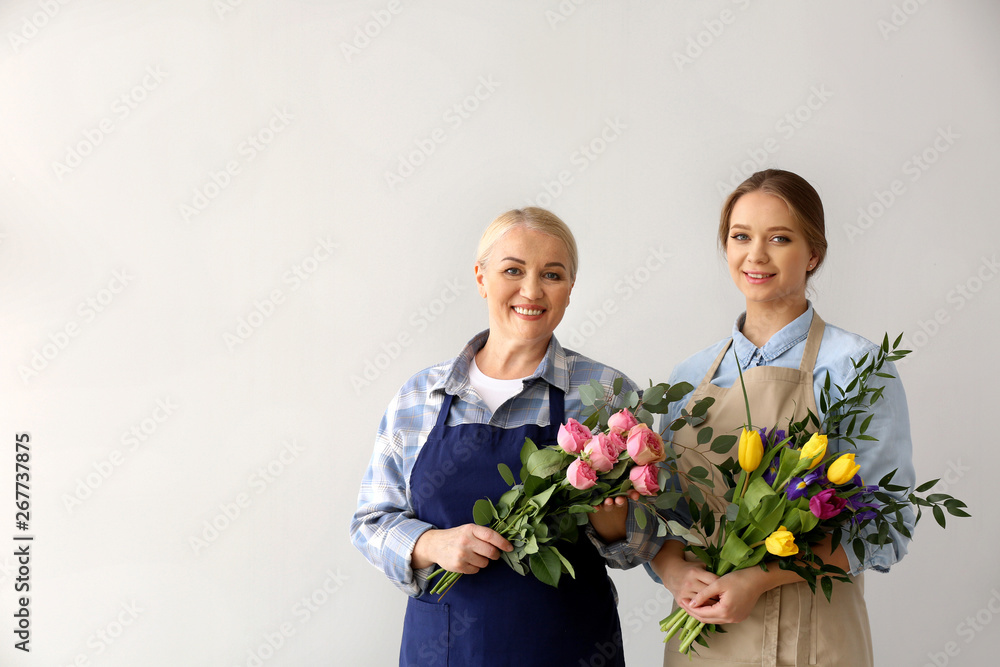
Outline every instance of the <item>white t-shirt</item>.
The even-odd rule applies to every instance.
[[[470,384],[483,399],[492,412],[496,412],[499,407],[509,399],[517,394],[522,390],[524,378],[506,380],[493,378],[486,375],[479,369],[474,356],[469,371]]]

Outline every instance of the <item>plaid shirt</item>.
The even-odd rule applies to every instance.
[[[418,596],[426,587],[426,578],[434,568],[411,569],[411,554],[419,535],[435,526],[416,518],[412,507],[411,470],[438,417],[446,392],[456,396],[446,422],[450,426],[473,423],[509,429],[529,424],[549,425],[548,386],[553,385],[565,393],[565,418],[581,418],[582,406],[578,388],[593,379],[608,387],[617,378],[622,378],[624,390],[636,390],[634,383],[618,371],[562,347],[553,335],[543,359],[517,396],[492,413],[470,384],[469,370],[473,357],[486,343],[488,330],[473,338],[457,358],[421,371],[408,380],[391,401],[379,426],[373,455],[361,485],[357,509],[350,524],[352,543],[398,587],[412,596]],[[627,538],[608,545],[587,525],[587,535],[612,568],[627,569],[652,558],[660,548],[662,540],[655,538],[655,522],[648,522],[645,530],[638,529],[632,511],[628,512]]]

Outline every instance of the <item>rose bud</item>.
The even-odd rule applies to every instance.
[[[592,433],[576,420],[571,418],[564,424],[560,426],[557,435],[557,444],[567,453],[576,455],[581,453],[587,443],[592,439]]]
[[[658,466],[653,464],[639,466],[633,467],[629,475],[634,487],[641,495],[650,496],[658,494],[660,490],[658,483]]]
[[[609,471],[614,467],[617,462],[618,453],[614,444],[608,436],[602,433],[598,433],[586,446],[584,450],[584,455],[587,459],[594,470],[599,473],[604,473]]]
[[[630,430],[627,442],[627,449],[630,456],[637,464],[644,465],[665,460],[666,456],[662,439],[659,434],[651,430],[646,424],[639,424]]]
[[[592,487],[596,484],[597,478],[596,474],[592,467],[585,461],[581,459],[576,459],[568,467],[566,473],[567,480],[574,488],[582,490],[588,489]]]
[[[608,429],[613,433],[624,434],[628,432],[639,423],[632,413],[624,409],[611,416],[608,420]]]

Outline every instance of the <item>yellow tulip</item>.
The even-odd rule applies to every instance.
[[[743,429],[739,441],[738,454],[739,462],[744,471],[751,473],[759,466],[763,456],[763,446],[759,432],[757,430]]]
[[[814,433],[806,444],[802,448],[800,452],[800,459],[810,459],[809,469],[813,468],[820,463],[826,453],[828,441],[828,436]]]
[[[794,555],[798,553],[798,548],[795,543],[793,534],[787,530],[785,526],[781,526],[765,539],[765,547],[769,553],[781,557]]]
[[[830,482],[837,485],[845,484],[851,481],[860,469],[860,466],[855,463],[855,453],[848,453],[842,455],[830,464],[827,472],[827,476]]]

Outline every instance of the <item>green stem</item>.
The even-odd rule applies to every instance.
[[[748,396],[745,385],[741,367],[736,353],[735,342],[732,348],[734,357],[737,367],[744,398],[747,416],[747,428],[752,428],[752,422]]]

